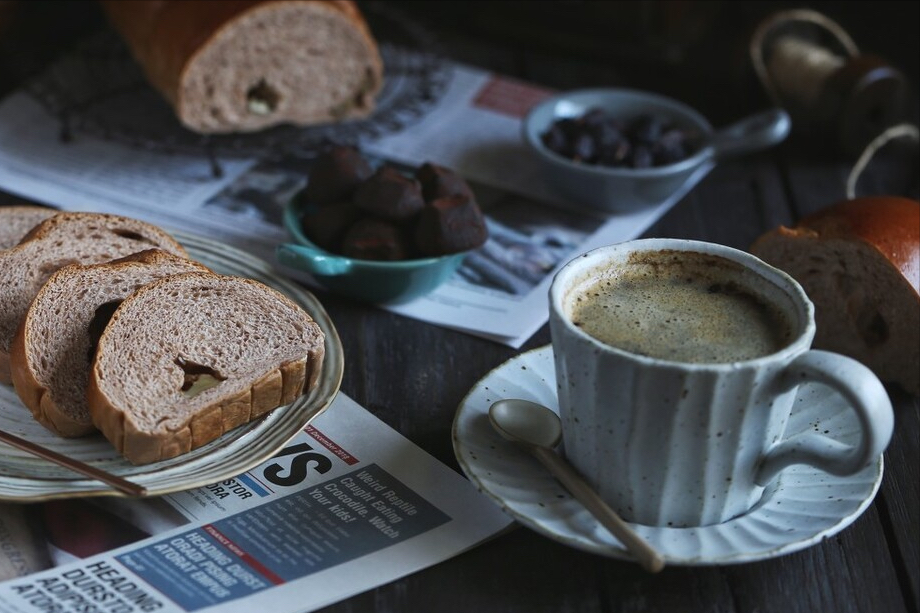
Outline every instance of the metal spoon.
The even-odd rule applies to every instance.
[[[586,507],[590,513],[619,540],[648,572],[659,572],[664,566],[664,559],[602,500],[565,460],[553,450],[562,436],[561,420],[553,411],[537,403],[519,399],[506,399],[495,402],[490,408],[489,417],[492,426],[502,437],[525,447],[563,484],[570,493]]]

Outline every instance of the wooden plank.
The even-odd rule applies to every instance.
[[[920,610],[920,520],[920,448],[918,444],[920,438],[920,398],[912,397],[900,390],[888,388],[895,408],[895,432],[885,455],[886,471],[880,494],[879,508],[886,522],[885,533],[891,547],[893,559],[899,570],[905,599],[910,610],[915,613]]]
[[[918,473],[920,458],[917,447],[918,435],[918,400],[897,389],[888,388],[895,407],[896,427],[894,437],[886,453],[886,475],[874,509],[879,519],[879,525],[865,540],[871,544],[877,541],[884,541],[889,551],[889,559],[883,567],[873,567],[872,577],[880,581],[883,575],[881,569],[891,566],[898,580],[898,592],[905,606],[912,612],[920,610],[918,595],[920,580],[920,520],[920,477]],[[786,163],[786,178],[797,216],[808,215],[845,198],[845,184],[852,166],[852,161],[801,157],[800,153],[790,155]],[[864,186],[871,187],[890,182],[890,167],[871,166],[867,170]]]

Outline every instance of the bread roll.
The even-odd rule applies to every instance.
[[[131,463],[144,464],[174,457],[212,441],[224,433],[279,406],[290,403],[317,383],[324,355],[324,333],[301,307],[280,293],[254,280],[208,273],[189,273],[163,278],[139,289],[119,306],[99,340],[86,396],[94,424]]]
[[[152,248],[158,248],[183,257],[188,256],[183,247],[167,233],[152,224],[121,216],[84,212],[57,213],[35,226],[15,247],[0,251],[0,382],[9,384],[11,380],[9,354],[11,343],[16,331],[32,300],[52,273],[70,263],[89,264],[109,261]]]
[[[897,383],[913,394],[920,394],[920,203],[903,197],[864,197],[841,202],[802,220],[792,228],[780,227],[761,236],[750,248],[753,254],[794,276],[815,304],[817,329],[814,346],[848,355],[867,365],[884,381]]]
[[[140,287],[165,276],[195,271],[208,272],[207,267],[188,259],[153,248],[112,262],[90,265],[68,265],[53,274],[34,298],[11,344],[11,371],[13,384],[20,399],[38,421],[51,431],[66,437],[77,437],[96,432],[86,400],[86,389],[95,348],[95,343],[118,304]]]
[[[58,212],[56,209],[31,205],[0,206],[0,250],[9,248],[14,246],[37,224]]]
[[[169,101],[182,124],[199,133],[251,132],[286,122],[307,125],[365,116],[373,109],[374,97],[382,85],[382,62],[376,43],[356,5],[349,0],[239,0],[219,1],[197,0],[102,0],[102,6],[143,69],[150,83]]]

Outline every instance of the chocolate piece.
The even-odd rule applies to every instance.
[[[304,193],[307,202],[318,204],[327,204],[341,202],[351,199],[358,186],[374,172],[370,165],[355,148],[346,146],[336,146],[317,157],[310,170],[308,183]]]
[[[419,183],[415,179],[404,175],[391,166],[382,166],[372,176],[360,185],[355,193],[354,200],[359,208],[373,216],[392,221],[399,221],[409,219],[421,211],[425,205]]]
[[[673,163],[681,160],[688,156],[687,149],[687,143],[688,139],[686,134],[683,130],[676,128],[671,128],[663,133],[653,147],[653,151],[656,165],[663,165]]]
[[[342,239],[347,229],[359,219],[361,213],[350,200],[331,204],[306,206],[301,217],[301,226],[306,237],[319,247],[328,251],[337,252],[340,248]]]
[[[462,177],[450,169],[429,162],[422,165],[416,172],[415,176],[421,185],[423,196],[427,203],[445,196],[462,195],[474,200],[475,197],[470,187]]]
[[[647,168],[674,163],[688,157],[700,147],[699,138],[694,131],[678,127],[663,116],[652,114],[643,114],[628,120],[621,120],[600,109],[595,108],[576,118],[563,118],[555,121],[540,137],[545,146],[556,153],[576,162],[615,167]]]
[[[384,220],[369,218],[362,218],[349,228],[342,241],[342,254],[352,258],[369,260],[392,261],[407,259],[410,253],[401,228],[395,224]]]
[[[489,236],[483,215],[474,200],[462,195],[454,195],[437,199],[428,204],[420,215],[416,230],[416,243],[422,253],[429,256],[457,253],[481,246]]]

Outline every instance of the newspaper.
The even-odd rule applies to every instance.
[[[419,121],[395,133],[361,141],[362,150],[378,161],[415,167],[428,160],[455,169],[471,183],[486,216],[491,237],[483,247],[467,257],[458,274],[433,293],[403,305],[383,307],[409,317],[489,338],[518,348],[547,321],[546,290],[557,267],[588,248],[638,237],[712,168],[705,165],[667,201],[635,213],[610,216],[567,204],[546,184],[536,159],[525,150],[520,135],[522,118],[530,106],[550,93],[546,89],[464,65],[450,64],[450,77],[442,96]],[[172,229],[180,229],[218,239],[273,262],[276,245],[289,239],[282,225],[282,206],[305,185],[309,160],[294,153],[256,158],[217,159],[221,173],[214,173],[214,160],[207,156],[143,150],[84,135],[62,142],[60,121],[23,90],[0,102],[0,189],[67,210],[91,210],[132,216]],[[283,268],[282,272],[306,283],[314,283],[305,273]]]
[[[456,555],[509,527],[511,519],[466,480],[410,442],[341,393],[332,406],[270,460],[248,472],[210,486],[147,500],[99,499],[89,511],[57,509],[45,529],[58,566],[0,583],[0,611],[12,613],[89,613],[174,612],[208,610],[247,613],[255,610],[310,611],[393,580]],[[96,528],[101,535],[95,551],[86,542]],[[111,539],[132,539],[109,551]],[[5,559],[20,560],[24,557],[4,549]]]

